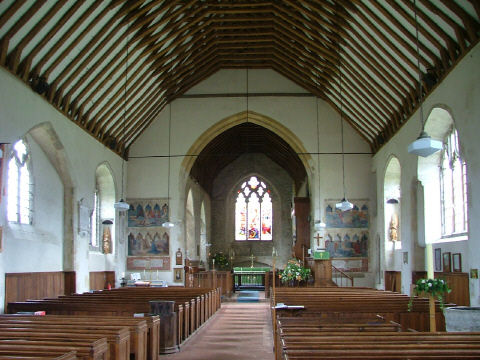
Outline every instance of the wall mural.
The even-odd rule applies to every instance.
[[[329,199],[325,201],[325,220],[326,226],[324,236],[326,250],[330,252],[330,257],[334,260],[332,264],[343,271],[358,272],[368,271],[369,212],[368,200],[364,199],[350,200],[354,205],[354,209],[343,212],[335,208],[335,204],[341,201],[338,199]]]
[[[127,231],[128,247],[127,269],[132,270],[170,270],[170,238],[168,228],[160,227],[164,222],[168,221],[168,205],[165,199],[126,199],[130,205],[128,213],[128,227]]]

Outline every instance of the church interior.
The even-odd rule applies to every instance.
[[[420,279],[444,279],[452,291],[444,299],[447,303],[474,308],[480,306],[480,235],[480,146],[480,2],[473,0],[318,0],[249,0],[29,1],[7,0],[0,2],[0,274],[0,327],[10,310],[31,311],[22,301],[90,293],[107,289],[127,297],[129,287],[139,291],[129,307],[148,297],[146,291],[171,291],[168,296],[191,296],[195,301],[174,307],[183,320],[170,329],[178,341],[163,353],[175,352],[204,322],[206,329],[229,295],[260,286],[266,299],[278,293],[275,303],[309,304],[315,291],[335,302],[336,291],[365,291],[364,298],[388,293],[408,302]],[[284,354],[275,351],[276,359],[311,359],[318,355],[287,352],[289,337],[277,338],[276,313],[268,313],[276,350],[284,343]],[[297,265],[307,272],[287,280],[285,268]],[[164,312],[174,310],[158,305],[161,324],[169,322]],[[293,320],[281,323],[283,331],[293,331]],[[154,346],[147,351],[146,359],[159,351]],[[417,331],[430,331],[429,325],[418,325]],[[400,318],[383,316],[404,326]],[[0,328],[0,358],[4,347]],[[278,309],[290,314],[299,309]],[[445,322],[433,319],[441,329]]]

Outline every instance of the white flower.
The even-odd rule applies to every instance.
[[[428,286],[431,287],[432,287],[432,283],[429,283]]]

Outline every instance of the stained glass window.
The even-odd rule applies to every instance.
[[[237,196],[235,208],[235,239],[239,241],[245,241],[272,240],[272,221],[273,217],[272,202],[269,189],[263,181],[259,181],[257,177],[253,176],[248,180],[244,181],[237,192]]]
[[[17,222],[23,224],[31,224],[32,192],[32,185],[29,166],[30,155],[27,147],[23,140],[18,140],[13,146],[13,152],[8,164],[8,208],[7,212],[8,220],[12,222]]]

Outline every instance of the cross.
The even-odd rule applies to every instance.
[[[253,264],[254,258],[255,258],[253,254],[250,255],[251,263],[251,268],[253,268]]]
[[[324,238],[321,236],[320,235],[318,232],[317,235],[313,238],[317,240],[317,247],[320,247],[320,239]]]

